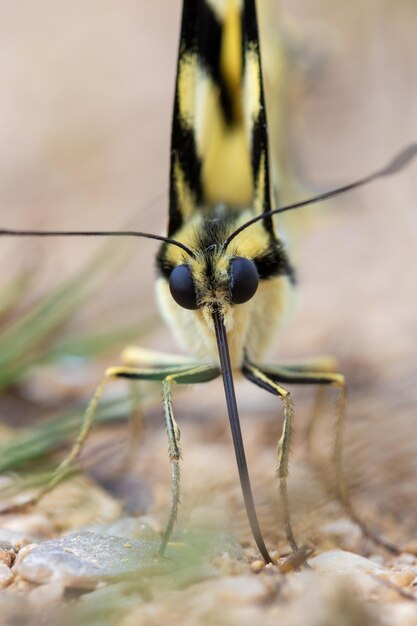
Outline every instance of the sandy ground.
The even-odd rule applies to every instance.
[[[0,2],[0,224],[7,227],[117,228],[128,224],[144,230],[162,231],[165,221],[170,123],[180,8],[178,0],[146,2],[92,0],[88,3],[42,1],[13,3]],[[296,255],[299,278],[299,299],[292,321],[271,352],[271,359],[294,359],[321,354],[334,354],[350,384],[345,459],[353,491],[363,514],[401,546],[415,541],[416,501],[415,497],[416,449],[413,422],[416,417],[417,247],[417,163],[405,172],[332,203],[332,211],[319,210],[299,243]],[[411,0],[377,0],[342,2],[293,0],[265,8],[271,16],[264,39],[273,43],[276,23],[301,43],[299,64],[307,74],[288,83],[287,128],[304,189],[321,190],[362,177],[387,162],[402,146],[417,139],[417,5]],[[206,500],[240,539],[249,539],[241,504],[220,382],[209,387],[179,393],[177,409],[183,432],[184,484],[182,523],[207,515]],[[274,522],[278,503],[274,481],[275,443],[279,433],[280,415],[275,400],[244,383],[238,383],[238,394],[255,491],[268,540],[284,546],[285,538]],[[70,322],[74,328],[105,327],[111,320],[140,321],[157,310],[152,298],[153,242],[137,243],[125,268]],[[314,540],[319,547],[327,547],[325,524],[341,516],[338,505],[327,498],[306,464],[302,436],[311,403],[311,393],[295,390],[297,436],[293,448],[290,490],[295,529],[301,540]],[[0,254],[5,280],[23,264],[33,264],[37,272],[37,290],[46,291],[86,260],[93,250],[92,242],[50,241],[38,243],[4,241]],[[159,406],[151,411],[146,442],[141,447],[139,460],[125,481],[143,495],[137,497],[113,480],[114,492],[127,491],[127,509],[142,512],[151,501],[154,513],[164,519],[168,494],[165,434],[158,429]],[[167,331],[161,329],[145,341],[149,347],[175,347]],[[265,61],[266,84],[274,87],[274,58]],[[321,445],[325,453],[332,422],[330,407]],[[369,555],[373,549],[359,539],[351,548]],[[147,476],[142,492],[133,476]],[[101,469],[96,474],[110,483],[109,475]],[[98,374],[109,362],[95,365]]]

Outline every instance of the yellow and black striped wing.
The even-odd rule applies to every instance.
[[[252,207],[256,214],[270,209],[267,132],[255,0],[184,0],[174,106],[171,147],[170,199],[168,235],[172,236],[195,212],[219,203],[237,207]],[[272,221],[270,217],[263,222],[266,229],[272,232]]]

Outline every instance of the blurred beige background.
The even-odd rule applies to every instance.
[[[11,2],[0,0],[0,227],[87,229],[111,229],[126,226],[157,232],[163,231],[166,216],[170,123],[180,16],[180,0],[59,1],[49,0]],[[332,203],[332,211],[317,211],[317,221],[300,242],[297,259],[300,286],[298,307],[290,326],[272,354],[293,358],[328,353],[336,355],[351,384],[347,454],[355,466],[359,497],[371,493],[376,506],[395,517],[400,511],[404,526],[416,517],[413,481],[416,468],[415,422],[417,410],[417,166],[416,162],[403,173]],[[370,0],[364,1],[288,0],[262,6],[266,21],[263,52],[267,83],[273,84],[274,59],[268,59],[267,44],[282,31],[300,42],[298,65],[305,74],[294,87],[289,76],[288,90],[294,93],[287,114],[297,166],[310,193],[359,178],[386,163],[402,146],[417,139],[417,5],[414,0]],[[113,324],[116,317],[123,321],[140,320],[156,311],[152,296],[154,242],[140,241],[132,245],[132,254],[121,273],[73,319],[74,326]],[[46,291],[89,258],[96,244],[91,241],[25,241],[1,241],[2,280],[6,281],[22,264],[33,263],[37,273],[37,289]],[[269,425],[276,423],[276,403],[245,384],[238,386],[245,426],[254,435],[253,418],[261,409]],[[196,396],[181,395],[178,406],[185,420],[194,416]],[[174,345],[163,329],[148,340],[148,345]],[[209,391],[207,403],[202,397],[199,413],[213,414],[213,393]],[[296,392],[302,422],[306,394]],[[226,419],[223,401],[216,403],[217,420]],[[257,492],[262,494],[262,476],[255,479]],[[273,474],[273,448],[266,454]]]

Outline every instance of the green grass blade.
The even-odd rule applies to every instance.
[[[48,340],[53,332],[59,328],[91,293],[92,289],[96,288],[108,280],[109,269],[114,268],[125,255],[125,250],[115,247],[113,243],[102,246],[98,254],[73,277],[38,303],[28,312],[10,325],[0,336],[0,390],[16,382],[25,372],[28,366],[45,358],[48,353]]]

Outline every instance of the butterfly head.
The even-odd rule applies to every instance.
[[[259,261],[270,249],[270,241],[260,223],[249,234],[243,232],[241,237],[234,239],[233,244],[225,248],[224,244],[231,232],[248,217],[229,210],[228,214],[219,216],[215,213],[197,224],[196,220],[183,227],[175,237],[193,251],[191,255],[180,249],[164,244],[158,256],[158,268],[167,281],[171,297],[176,304],[186,310],[198,312],[212,330],[213,328],[212,316],[215,310],[219,311],[227,329],[233,326],[233,317],[240,306],[250,302],[257,292],[261,278],[258,268]]]
[[[218,249],[214,248],[191,260],[174,267],[169,278],[169,287],[172,298],[181,307],[190,310],[200,310],[206,322],[210,327],[213,311],[218,310],[225,321],[226,326],[230,326],[232,312],[231,310],[234,305],[241,305],[252,299],[258,289],[259,277],[255,263],[249,258],[241,256],[231,256]]]

